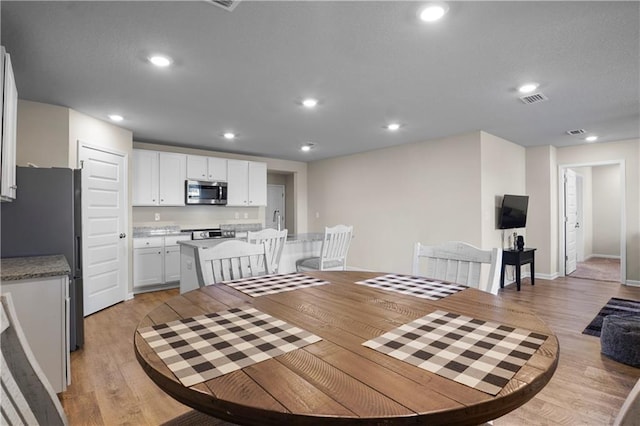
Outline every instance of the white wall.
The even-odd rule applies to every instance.
[[[68,167],[69,108],[22,100],[18,100],[16,162],[17,166],[27,166],[27,163],[32,163],[40,167]]]
[[[481,194],[482,216],[482,248],[498,247],[505,248],[509,247],[508,237],[515,231],[525,237],[525,244],[527,244],[526,229],[508,230],[497,230],[497,216],[504,194],[526,195],[525,174],[526,161],[525,148],[485,132],[481,132]],[[530,204],[529,208],[538,208]]]
[[[341,223],[354,225],[354,237],[347,262],[351,266],[380,271],[411,272],[412,245],[417,241],[436,244],[449,240],[462,240],[480,247],[498,246],[500,242],[495,221],[496,196],[506,188],[515,192],[524,192],[524,149],[480,131],[441,139],[383,149],[342,157],[309,163],[309,222],[311,231],[322,231],[324,227]],[[488,167],[482,171],[485,159]]]
[[[620,257],[620,203],[621,191],[619,165],[610,165],[608,166],[592,167],[593,230],[593,255],[597,256],[616,257]]]

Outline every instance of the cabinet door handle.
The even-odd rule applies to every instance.
[[[120,233],[119,236],[120,239],[122,239],[126,237],[126,234],[124,233]]]

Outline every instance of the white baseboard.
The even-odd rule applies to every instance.
[[[535,274],[535,278],[538,279],[538,278],[546,280],[553,280],[559,277],[559,273],[556,272],[552,274],[547,274],[537,273]]]
[[[625,285],[630,286],[636,287],[640,287],[640,281],[636,280],[626,280],[626,281]]]
[[[129,292],[126,297],[125,300],[130,300],[134,298],[134,293],[130,292]]]

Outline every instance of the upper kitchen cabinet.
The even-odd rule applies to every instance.
[[[228,206],[266,206],[267,202],[267,167],[266,163],[238,160],[227,160],[228,190]]]
[[[191,155],[187,155],[187,179],[192,180],[216,182],[214,181],[227,181],[227,160],[221,158],[201,156]]]
[[[17,107],[18,95],[14,75],[12,69],[10,55],[6,53],[5,48],[0,46],[0,99],[2,99],[2,110],[1,151],[0,201],[10,201],[16,198],[16,139],[17,117]]]
[[[185,154],[139,150],[133,149],[133,206],[181,206],[185,205],[184,197],[187,160]]]

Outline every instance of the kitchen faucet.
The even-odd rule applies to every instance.
[[[279,209],[275,209],[274,212],[273,218],[273,222],[276,222],[277,220],[277,230],[280,231],[281,229],[281,215]]]

